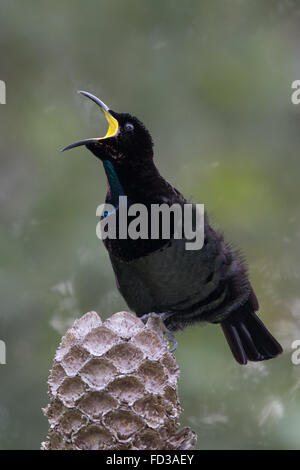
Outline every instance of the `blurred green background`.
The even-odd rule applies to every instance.
[[[260,301],[262,318],[284,346],[286,352],[277,360],[241,367],[233,359],[220,328],[195,326],[178,334],[179,344],[176,356],[181,368],[180,395],[184,411],[181,422],[198,432],[198,449],[300,449],[300,367],[291,363],[291,341],[300,338],[300,257],[299,184],[300,108],[291,103],[291,82],[300,78],[300,5],[297,1],[219,0],[129,0],[41,1],[2,0],[0,6],[0,77],[7,85],[7,105],[0,105],[0,189],[1,211],[0,258],[0,338],[7,344],[7,365],[0,365],[0,448],[5,449],[37,449],[47,433],[47,422],[40,411],[47,403],[47,376],[61,336],[75,318],[90,310],[97,310],[104,318],[127,307],[115,288],[115,281],[105,249],[96,237],[96,206],[105,199],[106,181],[101,163],[83,148],[62,155],[58,149],[76,140],[105,134],[106,120],[94,104],[76,94],[76,89],[84,89],[97,95],[114,110],[137,115],[151,131],[155,143],[156,161],[163,175],[188,197],[205,204],[215,228],[222,227],[228,237],[248,258],[252,281]]]

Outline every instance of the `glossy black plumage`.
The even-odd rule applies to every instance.
[[[131,309],[139,316],[152,312],[164,314],[164,323],[169,330],[175,331],[195,322],[220,323],[235,359],[241,364],[273,358],[282,352],[281,346],[266,328],[255,313],[258,309],[258,302],[249,281],[245,263],[238,253],[224,240],[223,235],[213,230],[205,215],[205,241],[201,250],[189,251],[185,249],[185,240],[174,240],[171,235],[170,240],[130,240],[106,240],[105,242],[117,280],[118,288]],[[109,110],[110,114],[118,121],[119,126],[117,135],[86,144],[87,148],[103,162],[108,179],[107,202],[113,203],[118,212],[117,196],[121,193],[127,196],[129,204],[142,203],[150,208],[152,204],[178,204],[182,206],[187,202],[183,195],[161,176],[153,161],[153,148],[151,136],[142,123],[128,114],[119,114]]]

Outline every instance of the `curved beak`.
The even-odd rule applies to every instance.
[[[108,122],[109,126],[108,130],[105,136],[101,138],[93,138],[81,140],[71,144],[61,150],[61,151],[65,151],[76,147],[92,143],[96,143],[100,141],[117,135],[119,130],[119,126],[118,122],[111,114],[109,109],[100,99],[93,95],[87,92],[83,91],[79,91],[77,92],[87,97],[93,101],[98,105],[105,115]]]

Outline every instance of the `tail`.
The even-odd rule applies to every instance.
[[[247,364],[247,361],[259,361],[271,359],[282,353],[282,347],[271,334],[253,310],[249,308],[249,304],[247,304],[226,318],[221,324],[223,331],[232,353],[237,362],[241,364]]]

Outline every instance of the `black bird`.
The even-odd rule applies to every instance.
[[[104,243],[108,251],[116,277],[119,290],[129,306],[139,317],[146,318],[150,315],[158,315],[162,321],[169,338],[173,338],[170,333],[196,322],[220,323],[233,355],[240,364],[245,364],[249,361],[259,361],[274,358],[282,352],[282,347],[267,329],[255,312],[259,309],[258,301],[249,281],[246,264],[240,254],[224,241],[223,235],[215,231],[209,224],[205,213],[204,224],[204,244],[200,250],[185,250],[185,240],[177,240],[171,235],[167,240],[160,237],[156,239],[106,239]],[[129,114],[117,113],[111,110],[99,99],[87,92],[79,92],[98,104],[108,120],[109,128],[105,137],[82,140],[68,146],[64,150],[84,145],[97,157],[102,161],[108,180],[108,188],[106,202],[112,204],[118,213],[119,208],[118,203],[120,194],[128,197],[128,204],[141,203],[150,208],[152,204],[185,205],[187,201],[184,196],[161,176],[153,161],[153,143],[150,133],[138,119]]]

